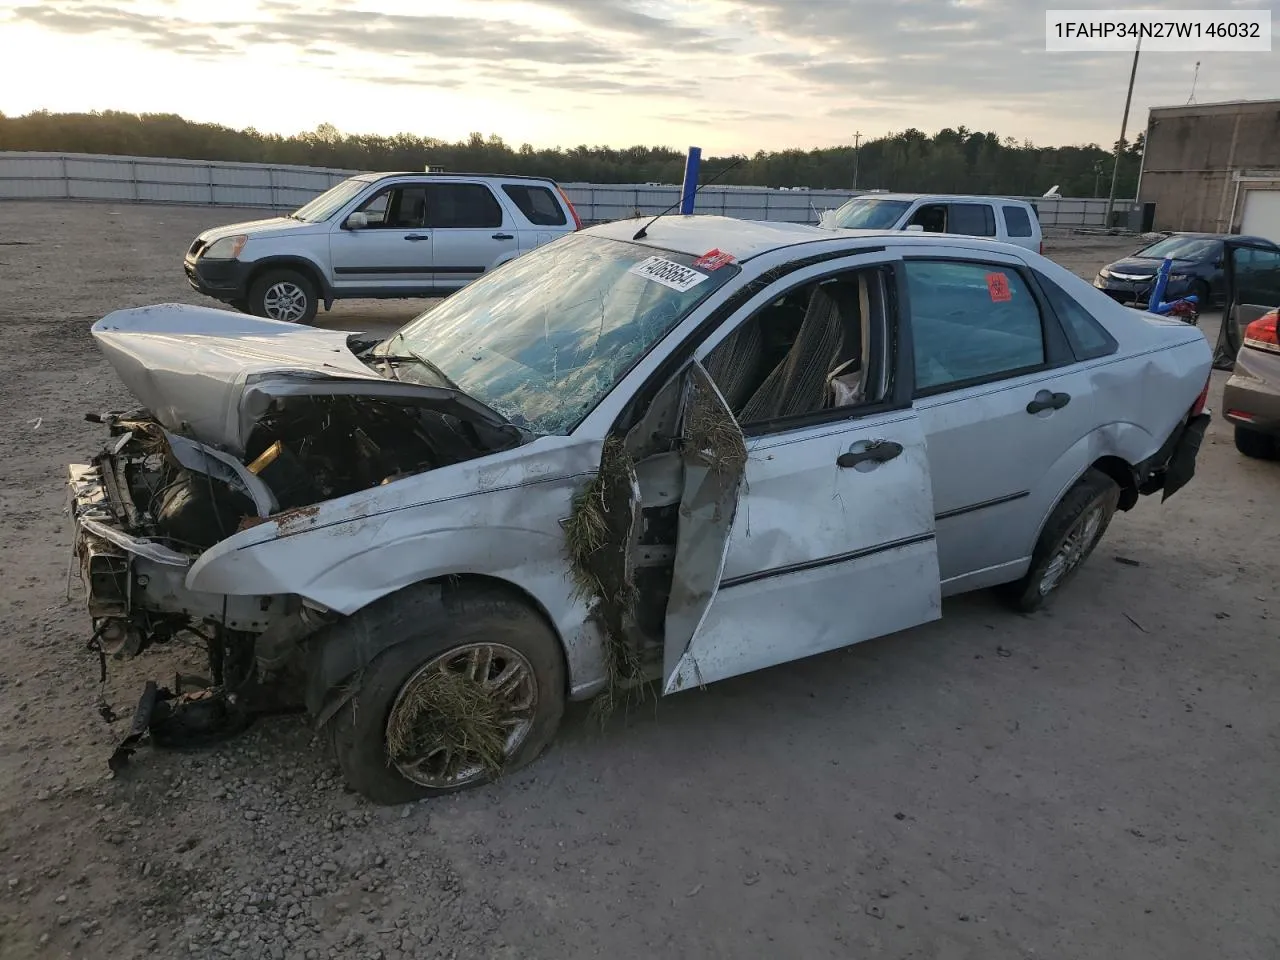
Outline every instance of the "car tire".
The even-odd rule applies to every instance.
[[[1121,492],[1118,483],[1100,471],[1090,468],[1064,496],[1050,516],[1033,551],[1030,568],[1025,576],[1004,588],[1006,597],[1018,611],[1028,613],[1041,608],[1071,580],[1101,539],[1117,509]]]
[[[515,597],[500,591],[426,586],[409,588],[374,605],[335,627],[327,642],[359,643],[361,636],[376,637],[385,648],[346,684],[348,697],[323,728],[347,785],[376,804],[396,804],[455,792],[488,783],[535,760],[554,738],[566,705],[566,671],[560,642],[545,618]],[[389,742],[394,721],[404,720],[406,705],[421,685],[442,669],[459,675],[481,665],[490,684],[496,684],[511,670],[524,679],[502,681],[516,694],[509,704],[522,709],[503,715],[503,723],[516,723],[503,748],[500,772],[481,764],[470,772],[461,763],[450,780],[448,755],[442,758],[430,749],[417,767],[407,757],[395,758]],[[415,719],[430,726],[440,715],[422,708]],[[440,743],[419,726],[414,732],[414,742]]]
[[[271,319],[300,324],[309,324],[316,316],[319,304],[315,285],[312,280],[296,270],[286,269],[267,270],[252,283],[249,294],[248,312],[254,315]]]
[[[1280,442],[1273,436],[1237,425],[1234,428],[1234,440],[1236,448],[1241,454],[1254,459],[1271,460],[1280,459]]]

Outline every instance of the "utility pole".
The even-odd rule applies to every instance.
[[[855,132],[854,136],[855,144],[854,162],[852,190],[856,192],[858,181],[859,153],[859,148],[861,136],[860,132]]]
[[[1123,114],[1121,131],[1119,140],[1117,144],[1111,184],[1104,217],[1104,228],[1108,230],[1111,226],[1111,219],[1117,187],[1118,173],[1123,152],[1131,101],[1140,51],[1141,37],[1139,37],[1135,50]]]

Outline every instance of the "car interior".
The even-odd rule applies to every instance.
[[[862,271],[796,287],[757,312],[712,351],[705,365],[739,423],[745,425],[853,405],[880,395],[869,376],[877,365],[871,362],[872,318],[883,317],[883,275],[877,271]]]
[[[912,215],[909,225],[922,227],[924,232],[947,233],[947,206],[943,204],[923,205]]]
[[[412,229],[424,227],[426,215],[426,202],[425,193],[421,188],[413,189],[395,188],[376,195],[359,209],[367,218],[367,229]]]

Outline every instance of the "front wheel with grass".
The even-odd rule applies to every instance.
[[[1065,495],[1051,514],[1034,549],[1030,568],[1025,576],[1006,588],[1006,594],[1016,609],[1027,613],[1040,608],[1073,577],[1101,539],[1118,507],[1120,488],[1114,480],[1100,471],[1091,468]]]
[[[247,310],[254,315],[284,322],[308,324],[315,318],[318,310],[318,302],[315,284],[300,272],[289,269],[268,270],[252,283]]]
[[[405,637],[381,652],[355,679],[351,696],[329,723],[330,739],[347,784],[377,804],[401,803],[481,785],[534,760],[553,739],[565,707],[565,669],[559,641],[541,615],[508,596],[480,594],[446,600],[440,617],[425,621],[413,615],[415,603],[382,608],[377,627]]]

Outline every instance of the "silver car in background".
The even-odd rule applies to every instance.
[[[98,642],[129,654],[188,629],[212,640],[214,686],[138,712],[156,740],[243,722],[262,689],[297,667],[302,698],[352,787],[383,803],[469,787],[532,760],[552,740],[567,699],[612,698],[655,678],[665,695],[936,620],[943,596],[997,586],[1018,610],[1034,610],[1061,589],[1101,538],[1114,513],[1150,494],[1172,495],[1190,480],[1204,427],[1211,350],[1198,328],[1124,307],[1036,252],[991,241],[898,232],[837,231],[709,217],[670,217],[597,226],[541,247],[474,282],[382,342],[193,307],[160,306],[109,314],[92,332],[143,410],[103,415],[112,437],[91,462],[71,467],[79,550]]]

